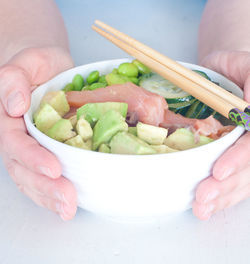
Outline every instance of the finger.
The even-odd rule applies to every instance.
[[[28,170],[16,162],[14,161],[8,160],[7,165],[7,169],[10,175],[21,191],[28,195],[31,199],[39,205],[47,208],[55,212],[59,212],[63,219],[67,220],[73,218],[76,212],[77,206],[77,198],[76,191],[72,183],[63,177],[54,180],[49,178],[42,175],[36,174]]]
[[[30,103],[30,81],[27,73],[19,67],[10,65],[7,65],[0,68],[0,99],[5,109],[10,116],[17,117],[22,115],[26,112],[29,107]]]
[[[199,202],[195,201],[193,203],[193,214],[197,217],[202,220],[208,220],[211,216],[213,214],[224,209],[232,206],[238,203],[243,200],[247,199],[250,195],[250,185],[247,185],[241,189],[222,197],[215,200],[209,203],[205,204],[200,204]]]
[[[56,157],[47,150],[39,145],[37,141],[31,137],[26,134],[26,129],[23,118],[10,118],[5,114],[3,109],[0,104],[0,119],[4,126],[0,126],[0,151],[9,155],[10,158],[16,160],[27,168],[35,172],[44,174],[52,178],[58,178],[61,174],[61,166],[59,162]]]
[[[244,84],[246,80],[249,75],[250,67],[250,59],[249,52],[241,51],[216,51],[205,57],[203,61],[202,60],[202,65],[213,70],[222,74],[243,88]]]
[[[213,214],[224,209],[228,208],[237,204],[241,201],[247,199],[249,196],[250,198],[250,184],[247,185],[240,189],[235,191],[235,192],[230,193],[227,195],[219,198],[214,202],[215,206],[214,210],[212,212]]]
[[[33,172],[43,174],[51,178],[57,178],[61,176],[62,171],[60,163],[54,155],[44,148],[40,146],[36,140],[24,133],[24,131],[19,129],[8,131],[3,131],[0,135],[1,150],[6,153],[8,153],[9,158],[17,161],[27,168],[33,171]]]
[[[37,49],[33,48],[25,50],[14,57],[4,66],[0,68],[0,99],[7,113],[11,116],[16,117],[21,116],[28,110],[30,103],[30,91],[40,84],[47,81],[60,72],[73,66],[72,60],[68,53],[61,49],[52,47],[54,48],[41,48]]]
[[[213,203],[205,204],[201,204],[196,201],[194,201],[192,205],[192,210],[194,215],[201,220],[208,220],[211,216],[214,209],[215,209],[215,205]]]
[[[18,185],[17,184],[18,189],[27,196],[34,202],[38,205],[45,208],[49,209],[51,211],[61,214],[63,213],[63,203],[59,200],[54,199],[47,197],[46,196],[28,188],[26,186]]]
[[[246,80],[244,86],[244,99],[248,102],[250,103],[250,73],[249,71],[249,75]]]
[[[249,156],[250,150],[250,132],[247,132],[217,160],[213,168],[213,177],[218,180],[222,180],[245,167],[249,164],[250,160]]]
[[[232,175],[226,179],[222,181],[219,181],[213,178],[212,176],[206,179],[200,183],[197,189],[196,194],[196,200],[197,202],[206,204],[214,200],[214,199],[218,199],[243,188],[249,184],[250,184],[250,168],[249,166]]]
[[[45,48],[34,48],[24,49],[23,52],[19,53],[10,60],[8,64],[16,66],[22,69],[28,74],[31,86],[33,87],[45,82],[49,80],[56,75],[68,69],[73,67],[73,62],[71,57],[67,50],[57,47],[47,47]]]

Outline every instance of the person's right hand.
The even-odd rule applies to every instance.
[[[24,113],[27,111],[30,105],[30,97],[31,93],[38,85],[47,81],[57,74],[73,66],[72,60],[68,52],[58,47],[51,47],[49,48],[35,48],[25,49],[16,55],[5,65],[0,68],[0,152],[8,172],[20,190],[29,197],[37,204],[53,211],[57,213],[65,220],[73,218],[76,212],[77,204],[77,197],[75,188],[71,182],[61,176],[61,167],[59,162],[56,157],[44,148],[39,145],[38,142],[28,135],[23,118]]]

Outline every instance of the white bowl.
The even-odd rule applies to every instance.
[[[42,85],[33,92],[29,111],[24,116],[25,122],[29,133],[43,146],[55,154],[61,163],[64,177],[68,178],[76,187],[78,194],[78,206],[97,214],[123,219],[139,219],[156,218],[177,212],[183,211],[191,207],[191,203],[194,197],[194,190],[199,182],[210,175],[212,167],[217,158],[232,144],[241,136],[244,131],[242,127],[237,127],[227,135],[209,144],[188,150],[173,153],[149,155],[126,155],[108,154],[85,150],[69,146],[65,144],[55,141],[39,131],[33,124],[32,117],[39,104],[41,99],[46,92],[60,89],[70,82],[75,74],[79,73],[86,77],[92,70],[99,70],[101,74],[106,74],[123,62],[130,59],[123,59],[98,62],[74,68],[60,74],[53,79]],[[221,75],[205,68],[196,65],[185,63],[181,63],[186,67],[203,71],[207,73],[211,78],[225,88],[239,96],[242,97],[242,93],[239,87]]]

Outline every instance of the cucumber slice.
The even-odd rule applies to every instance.
[[[139,85],[145,89],[151,92],[158,94],[162,96],[167,100],[168,104],[176,104],[176,103],[192,101],[194,97],[164,78],[159,75],[155,73],[149,73],[151,74],[146,74],[141,77],[140,80]]]
[[[170,110],[176,113],[181,113],[179,114],[185,115],[188,110],[192,104],[196,101],[198,101],[194,98],[190,101],[180,102],[172,104],[168,104]]]
[[[219,117],[218,113],[214,110],[205,104],[198,100],[197,101],[193,103],[185,114],[185,116],[189,118],[204,119],[212,115],[217,118]]]
[[[211,79],[205,72],[197,70],[192,70],[195,72],[199,74],[205,78],[211,81]]]
[[[208,106],[198,100],[197,101],[193,103],[187,112],[185,116],[189,118],[194,118],[198,119],[201,118],[202,114],[203,116],[204,114],[208,109]]]

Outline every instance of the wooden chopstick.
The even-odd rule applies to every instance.
[[[215,110],[227,118],[231,119],[233,121],[238,125],[244,126],[245,130],[250,130],[250,116],[242,111],[243,110],[238,109],[239,101],[230,99],[230,101],[224,99],[224,97],[220,97],[218,93],[214,93],[208,89],[204,88],[200,83],[198,84],[190,79],[177,72],[170,67],[166,67],[166,65],[162,63],[160,59],[156,60],[147,54],[144,49],[140,50],[140,46],[136,45],[137,48],[129,45],[134,41],[130,41],[130,37],[126,35],[126,39],[129,39],[129,44],[126,43],[114,35],[112,35],[97,27],[94,25],[91,27],[97,32],[106,38],[129,54],[137,59],[162,76],[181,88],[195,97]],[[113,29],[113,34],[117,34],[117,30]],[[242,100],[243,102],[247,104],[246,109],[248,106],[248,104]],[[241,109],[245,107],[241,105]],[[98,22],[100,26],[101,22]]]
[[[104,23],[96,19],[95,24],[101,27],[129,45],[139,50],[145,54],[169,68],[174,71],[182,75],[186,78],[196,83],[200,86],[206,89],[227,101],[242,111],[250,105],[248,103],[236,96],[217,85],[198,74],[189,69],[188,69],[175,61],[149,47],[138,41],[119,31]]]

